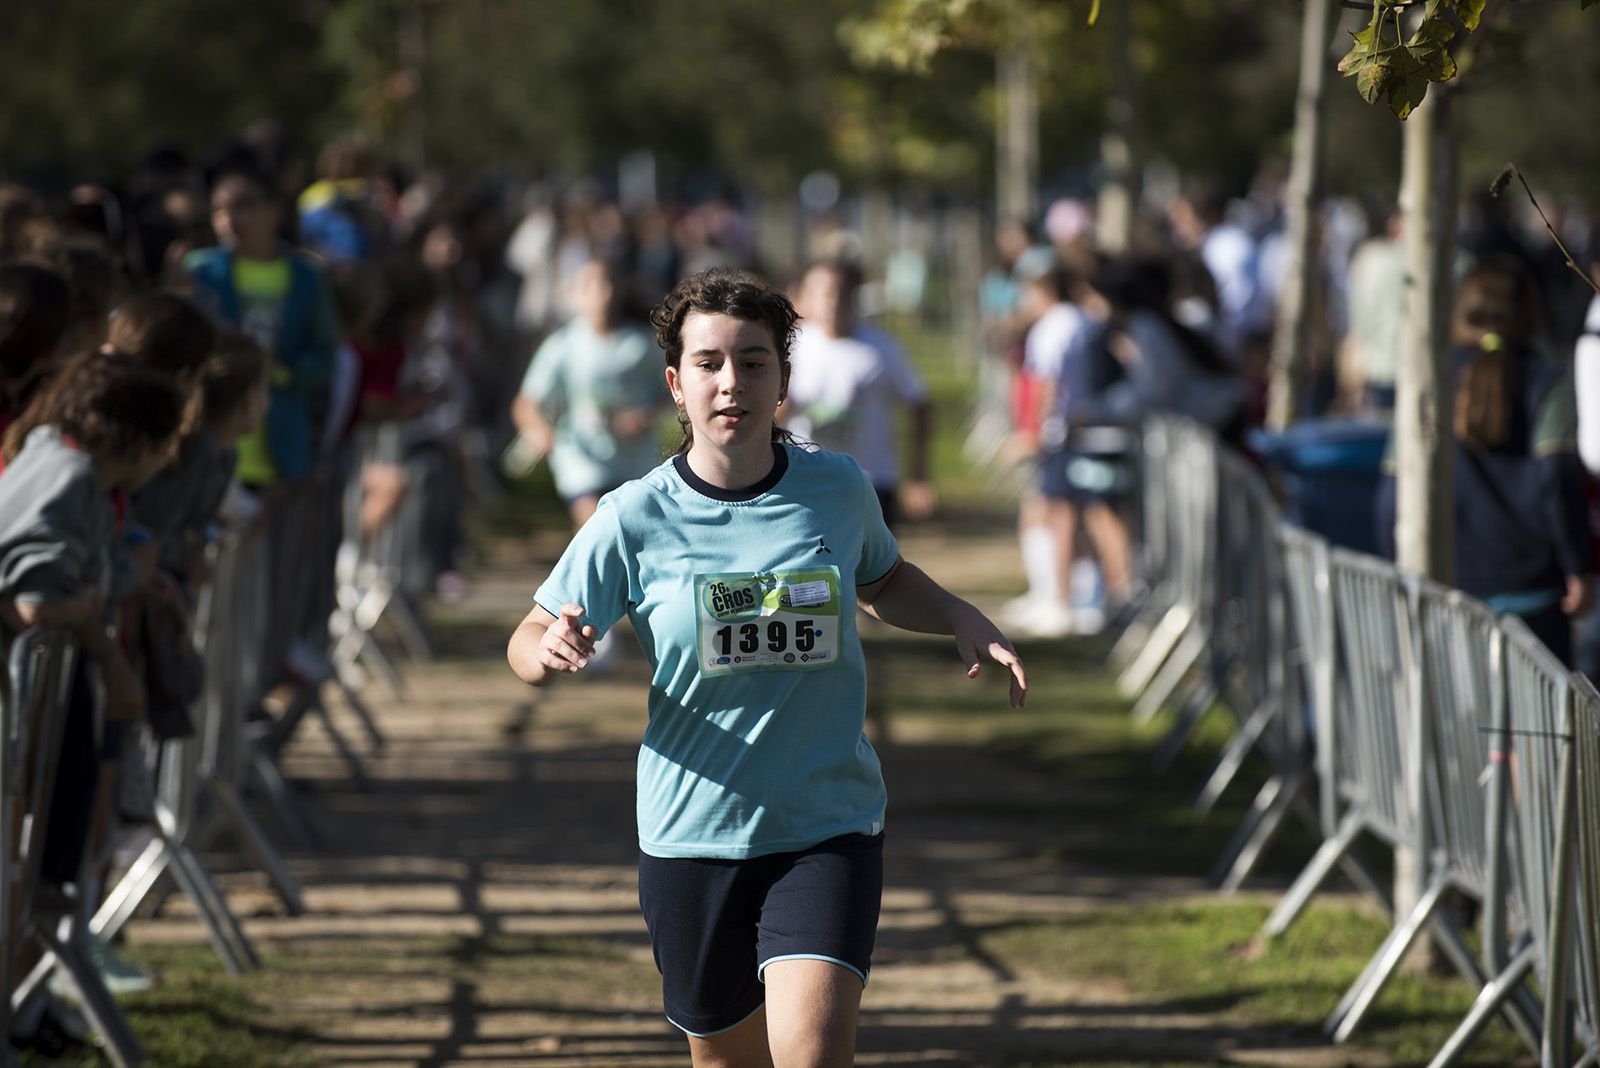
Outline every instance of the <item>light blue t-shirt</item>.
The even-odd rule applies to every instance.
[[[521,394],[536,404],[557,432],[549,460],[558,490],[566,499],[602,492],[640,476],[660,462],[661,446],[654,431],[626,441],[617,437],[609,423],[618,411],[637,408],[662,409],[667,401],[663,359],[651,336],[640,327],[624,324],[602,337],[583,319],[573,319],[550,335],[538,348],[521,384]]]
[[[887,799],[878,759],[864,733],[867,676],[855,622],[856,588],[884,577],[898,560],[898,546],[885,524],[872,486],[849,456],[776,445],[774,471],[759,485],[733,494],[705,484],[679,456],[605,496],[536,594],[537,603],[556,616],[567,602],[584,607],[586,621],[603,634],[626,613],[652,668],[648,723],[638,759],[637,815],[641,849],[650,856],[740,859],[805,848],[840,834],[881,832]]]

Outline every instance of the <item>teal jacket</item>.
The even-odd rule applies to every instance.
[[[300,478],[310,473],[316,448],[316,429],[313,422],[313,403],[328,386],[333,374],[339,337],[337,317],[331,289],[320,267],[306,254],[285,244],[281,249],[290,262],[290,281],[280,319],[278,336],[270,354],[274,361],[270,404],[266,418],[268,443],[280,478]],[[241,304],[234,284],[233,253],[217,246],[192,252],[185,263],[194,285],[194,300],[217,322],[237,330],[242,322]]]

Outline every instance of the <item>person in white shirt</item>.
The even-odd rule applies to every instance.
[[[1577,416],[1577,447],[1580,459],[1590,478],[1591,489],[1600,477],[1600,295],[1596,295],[1589,305],[1580,335],[1574,348],[1573,371]],[[1575,645],[1574,666],[1593,680],[1600,679],[1600,606],[1586,614],[1579,629]],[[1600,285],[1600,233],[1592,239],[1593,246],[1589,255],[1589,272],[1596,285]],[[1596,505],[1591,495],[1591,514]]]
[[[1006,605],[1003,613],[1009,624],[1040,637],[1058,636],[1081,629],[1073,604],[1074,570],[1081,557],[1077,550],[1079,499],[1067,487],[1066,470],[1072,458],[1066,442],[1065,424],[1056,414],[1065,408],[1062,386],[1076,378],[1067,363],[1081,356],[1086,339],[1099,325],[1076,301],[1084,287],[1081,274],[1056,260],[1025,283],[1021,298],[1021,311],[1031,322],[1024,341],[1023,373],[1036,383],[1034,418],[1039,428],[1036,446],[1036,478],[1019,509],[1019,546],[1028,583],[1028,593]],[[1082,629],[1097,630],[1099,625],[1085,613]]]
[[[1197,185],[1174,202],[1168,214],[1175,241],[1182,247],[1197,252],[1215,283],[1218,309],[1214,340],[1236,368],[1248,370],[1248,347],[1258,345],[1271,325],[1271,309],[1265,301],[1258,271],[1258,248],[1253,238],[1238,226],[1226,220],[1223,199],[1213,190]]]
[[[871,480],[891,529],[902,511],[912,520],[930,516],[935,499],[927,471],[933,423],[932,405],[925,387],[898,342],[886,332],[858,319],[856,298],[861,281],[861,270],[850,261],[829,260],[812,264],[801,278],[796,303],[803,318],[794,346],[785,422],[798,437],[853,457]],[[897,439],[899,409],[905,408],[911,417],[909,478],[903,476]]]

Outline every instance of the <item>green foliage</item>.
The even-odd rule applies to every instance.
[[[1428,0],[1422,21],[1410,38],[1404,38],[1401,23],[1404,12],[1395,0],[1375,0],[1373,18],[1366,28],[1353,35],[1353,46],[1340,62],[1339,71],[1355,78],[1358,92],[1370,104],[1386,103],[1400,119],[1405,119],[1424,98],[1430,83],[1447,81],[1456,76],[1458,67],[1448,47],[1458,33],[1448,16],[1453,15],[1469,31],[1477,26],[1486,0]]]
[[[1404,35],[1403,22],[1408,13],[1416,10],[1416,0],[1374,0],[1371,20],[1363,30],[1352,34],[1353,44],[1338,66],[1341,72],[1356,79],[1357,92],[1370,104],[1384,103],[1403,121],[1424,98],[1430,85],[1450,81],[1469,60],[1460,54],[1468,42],[1457,39],[1480,30],[1489,0],[1426,0],[1419,23],[1409,38]],[[1600,0],[1581,0],[1580,8],[1586,9]],[[1491,40],[1487,46],[1492,50],[1499,43]]]
[[[109,0],[56,0],[50,3],[9,3],[0,19],[0,172],[17,176],[74,167],[115,172],[130,167],[154,145],[169,142],[202,154],[251,122],[270,116],[300,131],[322,131],[343,120],[336,107],[338,77],[321,52],[319,27],[309,3],[220,4],[210,0],[142,0],[137,5]]]

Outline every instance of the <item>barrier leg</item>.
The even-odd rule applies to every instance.
[[[220,805],[220,810],[247,853],[267,876],[290,915],[299,916],[307,911],[299,884],[288,871],[283,859],[267,837],[263,829],[250,813],[233,785],[214,775],[208,782]]]
[[[358,659],[385,684],[397,701],[405,698],[405,686],[397,671],[369,632],[372,624],[362,622],[370,616],[368,595],[353,579],[340,584],[336,594],[336,606],[329,620],[329,629],[334,641],[331,657],[337,670],[344,676],[351,670]]]
[[[406,688],[403,680],[387,656],[372,637],[358,627],[352,618],[336,613],[331,628],[336,635],[333,656],[336,669],[347,682],[355,682],[349,676],[358,660],[385,685],[395,700],[404,701],[406,697]]]
[[[1213,680],[1208,677],[1199,682],[1182,705],[1176,720],[1153,752],[1151,762],[1153,770],[1158,774],[1164,774],[1181,753],[1218,696],[1218,688]]]
[[[85,1014],[105,1041],[107,1054],[116,1068],[129,1068],[144,1063],[145,1055],[122,1010],[104,985],[89,959],[75,918],[61,919],[59,930],[50,930],[47,924],[35,929],[35,933],[51,952],[57,965],[64,968],[79,994]]]
[[[176,880],[193,903],[226,970],[235,977],[260,964],[259,957],[208,870],[197,854],[181,843],[172,843],[170,847],[173,857],[171,869]]]
[[[388,655],[369,633],[357,629],[352,632],[357,640],[355,654],[363,665],[384,683],[396,700],[402,701],[408,698],[409,691],[403,678]]]
[[[383,614],[391,623],[411,659],[428,663],[434,659],[432,647],[421,621],[405,597],[397,593],[392,593]]]
[[[1306,772],[1273,775],[1258,791],[1246,816],[1211,869],[1208,881],[1226,895],[1235,892],[1252,873],[1266,847],[1276,835],[1296,796],[1304,789]]]
[[[1447,1068],[1457,1063],[1484,1027],[1497,1012],[1502,1010],[1521,987],[1536,963],[1535,951],[1531,943],[1521,950],[1498,976],[1481,990],[1469,1012],[1429,1064],[1429,1068]]]
[[[1170,606],[1167,599],[1163,598],[1158,602],[1152,597],[1118,637],[1108,655],[1108,662],[1120,672],[1129,667],[1140,651],[1151,639],[1156,627]]]
[[[164,838],[158,835],[151,840],[100,905],[90,922],[90,930],[108,940],[116,935],[155,888],[171,863],[172,855]]]
[[[297,846],[308,851],[320,848],[322,839],[309,813],[297,792],[268,753],[258,746],[252,746],[250,753],[250,773],[254,782],[260,787],[266,799],[272,806],[280,822]]]
[[[1364,828],[1358,820],[1347,818],[1341,825],[1335,836],[1325,841],[1274,909],[1265,924],[1264,932],[1269,938],[1281,935],[1299,914],[1342,856],[1346,853]]]
[[[332,743],[346,765],[357,787],[364,792],[370,792],[373,788],[362,761],[343,733],[336,725],[319,693],[312,691],[306,699],[309,710],[315,713]]]
[[[1131,698],[1145,690],[1188,629],[1192,616],[1191,610],[1175,604],[1166,611],[1133,661],[1117,680],[1117,691],[1124,697]]]
[[[1433,915],[1450,885],[1446,879],[1436,876],[1409,915],[1391,931],[1377,952],[1343,997],[1323,1027],[1340,1044],[1348,1039],[1400,964],[1405,954]]]
[[[1163,707],[1204,654],[1208,643],[1200,628],[1191,628],[1184,634],[1177,647],[1161,666],[1153,679],[1140,695],[1133,709],[1135,721],[1140,724],[1148,722]]]
[[[386,746],[386,739],[380,729],[372,712],[355,688],[341,675],[335,672],[331,680],[338,688],[346,704],[356,716],[368,738],[371,752],[376,755],[382,753]]]
[[[1240,771],[1245,761],[1269,726],[1278,709],[1273,701],[1265,701],[1257,708],[1230,740],[1213,771],[1194,802],[1195,809],[1201,813],[1209,813]]]

